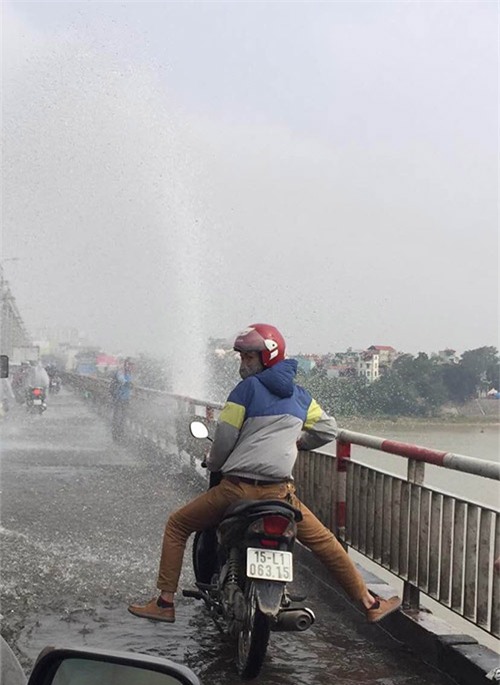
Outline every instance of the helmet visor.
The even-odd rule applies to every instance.
[[[236,338],[233,347],[236,352],[261,351],[266,350],[266,346],[265,341],[261,334],[255,329],[250,327],[239,333]]]

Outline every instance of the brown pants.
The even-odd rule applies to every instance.
[[[244,499],[264,500],[269,499],[284,499],[301,511],[303,518],[297,525],[299,541],[307,547],[319,558],[350,597],[354,600],[360,600],[366,591],[366,587],[362,578],[349,556],[335,537],[296,496],[293,483],[281,483],[274,485],[257,486],[244,483],[235,484],[224,478],[219,485],[212,488],[172,514],[167,521],[164,534],[157,586],[162,591],[173,592],[177,590],[186,543],[191,533],[215,526],[220,522],[225,511],[231,503]]]

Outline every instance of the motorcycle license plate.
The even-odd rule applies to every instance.
[[[247,577],[251,578],[280,581],[289,582],[293,580],[293,557],[292,552],[272,550],[267,550],[260,548],[247,548]]]
[[[34,399],[33,402],[35,405],[40,405],[42,404],[42,400],[40,399]]]

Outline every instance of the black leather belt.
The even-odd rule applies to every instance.
[[[264,486],[280,484],[285,483],[290,481],[288,479],[276,480],[266,480],[252,479],[244,477],[236,476],[225,475],[224,478],[230,482],[234,484],[238,484],[242,483],[249,484],[255,486]]]

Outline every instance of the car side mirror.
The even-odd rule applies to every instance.
[[[9,357],[6,355],[0,355],[0,378],[7,378],[9,375]]]
[[[80,648],[63,648],[47,647],[41,653],[33,669],[27,685],[114,685],[118,683],[122,685],[189,685],[201,685],[197,676],[188,668],[166,659],[137,653],[119,652],[104,650]]]

